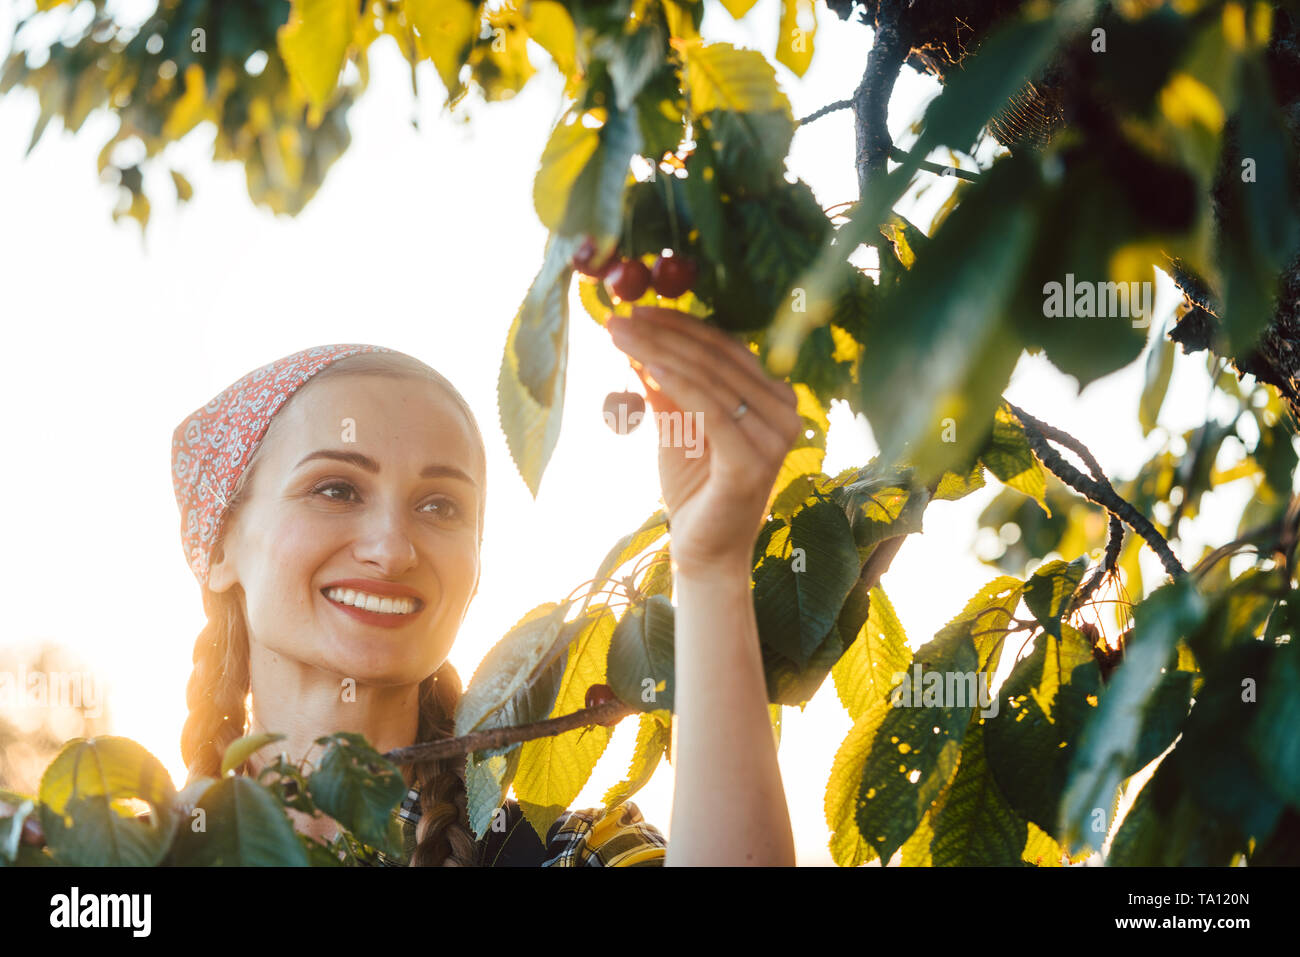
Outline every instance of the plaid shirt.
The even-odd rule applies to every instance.
[[[604,808],[590,808],[562,813],[549,830],[544,844],[526,819],[518,802],[508,799],[504,804],[505,820],[503,828],[491,828],[478,843],[479,865],[487,867],[568,867],[663,866],[667,841],[658,829],[646,822],[635,803],[625,802],[607,813]],[[420,818],[419,789],[417,785],[410,788],[401,805],[394,812],[402,831],[404,846],[403,857],[397,859],[376,851],[376,864],[383,866],[405,866],[414,852],[416,827]]]

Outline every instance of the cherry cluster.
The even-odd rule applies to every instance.
[[[572,266],[584,276],[603,281],[609,294],[624,302],[639,300],[652,285],[657,295],[668,298],[679,297],[691,289],[698,275],[698,264],[689,257],[673,254],[659,255],[652,269],[639,259],[621,256],[616,248],[603,262],[595,263],[596,246],[592,237],[587,237],[572,258]]]

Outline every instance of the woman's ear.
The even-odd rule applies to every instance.
[[[233,560],[226,550],[224,542],[219,542],[213,549],[209,563],[209,574],[208,589],[216,594],[226,591],[236,583]]]

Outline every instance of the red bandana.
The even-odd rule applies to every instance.
[[[182,541],[191,570],[202,585],[208,582],[210,552],[220,533],[222,522],[236,483],[265,434],[273,416],[294,393],[315,374],[335,361],[360,353],[393,351],[373,345],[344,344],[321,346],[297,352],[250,372],[190,415],[174,430],[172,446],[172,472],[175,495],[180,509]]]

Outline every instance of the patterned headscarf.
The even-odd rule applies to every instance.
[[[273,417],[290,397],[315,374],[340,359],[363,353],[394,351],[377,345],[338,344],[321,346],[294,353],[248,373],[189,416],[174,430],[171,456],[174,491],[180,511],[182,541],[191,570],[202,585],[208,584],[210,552],[218,537],[237,482],[266,433]]]

